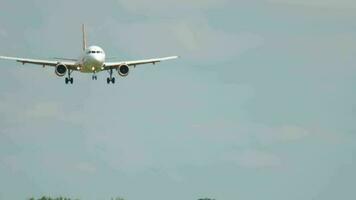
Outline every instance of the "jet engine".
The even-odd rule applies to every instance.
[[[55,68],[55,74],[60,77],[63,77],[66,73],[68,69],[67,69],[66,65],[62,64],[58,64]]]
[[[124,77],[128,75],[129,73],[129,66],[127,65],[120,65],[118,68],[118,72],[120,76]]]

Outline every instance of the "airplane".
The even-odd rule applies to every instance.
[[[178,56],[174,56],[159,58],[146,59],[142,60],[128,61],[106,62],[106,56],[104,50],[100,47],[95,45],[87,47],[86,33],[85,29],[85,25],[83,23],[82,28],[82,40],[83,51],[79,59],[57,58],[51,60],[31,59],[14,57],[0,56],[0,59],[13,60],[22,63],[23,65],[27,64],[42,65],[43,67],[48,66],[55,68],[55,74],[60,77],[67,75],[65,79],[65,83],[68,84],[68,83],[73,84],[73,77],[71,77],[72,72],[77,71],[83,73],[92,73],[92,80],[97,80],[97,73],[104,71],[109,71],[109,76],[107,79],[107,84],[115,84],[115,77],[113,77],[113,71],[116,70],[120,76],[125,77],[129,74],[131,68],[139,65],[148,64],[155,64],[164,61],[178,58]]]

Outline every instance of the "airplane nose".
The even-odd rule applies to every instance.
[[[100,55],[99,54],[96,58],[97,62],[101,64],[103,64],[105,59],[104,60],[104,56]]]
[[[97,64],[102,64],[104,62],[104,58],[103,60],[102,56],[98,55],[94,55],[90,56],[90,62]]]

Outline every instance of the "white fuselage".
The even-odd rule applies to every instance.
[[[79,71],[85,73],[95,73],[104,70],[104,66],[106,55],[105,57],[105,53],[102,48],[101,48],[97,46],[90,46],[84,51],[77,63],[79,67]]]

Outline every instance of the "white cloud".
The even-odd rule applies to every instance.
[[[274,168],[281,167],[282,165],[282,160],[277,156],[273,154],[267,152],[255,150],[244,150],[246,151],[238,152],[232,152],[228,154],[224,155],[223,159],[232,162],[241,167],[250,168],[258,168],[256,169],[263,168]]]
[[[243,1],[217,0],[194,0],[196,1],[182,0],[179,1],[175,0],[131,0],[117,0],[122,7],[126,10],[130,12],[138,14],[153,15],[169,14],[170,13],[176,15],[192,14],[192,11],[199,15],[203,10],[214,9],[221,6],[233,6],[234,3],[238,3],[240,4],[244,3]],[[314,7],[321,7],[339,9],[337,8],[346,9],[351,9],[356,7],[355,1],[351,0],[254,0],[261,3],[266,2],[301,6]]]
[[[264,126],[265,127],[260,127],[260,129],[256,131],[256,137],[261,144],[280,143],[292,141],[297,141],[302,139],[310,135],[311,133],[310,131],[302,127],[293,125],[282,125],[284,126],[272,127],[272,128]],[[255,125],[258,126],[260,125]]]
[[[118,19],[113,16],[109,15],[102,16],[98,18],[94,15],[78,14],[78,12],[68,12],[64,16],[59,12],[48,12],[53,6],[38,2],[46,15],[41,27],[37,27],[26,30],[26,38],[28,43],[35,52],[40,52],[52,49],[51,54],[46,56],[59,55],[70,57],[77,56],[75,53],[80,49],[80,21],[89,21],[88,28],[88,37],[91,44],[95,44],[102,45],[104,49],[110,49],[110,45],[116,47],[115,52],[108,57],[119,57],[122,59],[128,59],[119,56],[119,52],[123,51],[125,55],[129,55],[134,59],[145,57],[173,55],[177,55],[182,56],[182,59],[195,61],[200,63],[205,62],[219,62],[228,60],[236,57],[249,50],[257,47],[263,44],[263,39],[260,35],[244,30],[237,32],[229,31],[214,26],[210,23],[204,11],[206,9],[215,9],[228,3],[228,0],[200,0],[196,1],[156,0],[152,1],[144,0],[117,0],[118,11],[125,10],[129,12],[130,20],[122,19]],[[68,3],[60,2],[57,9],[67,9]],[[100,7],[104,11],[111,3],[96,5]],[[59,38],[68,42],[58,43],[58,40],[53,40],[53,38]],[[89,10],[95,12],[96,7],[90,7]],[[147,17],[140,18],[136,16],[147,15]],[[74,2],[76,7],[81,4]]]
[[[129,133],[121,134],[121,132],[115,132],[111,133],[101,130],[100,134],[97,132],[88,133],[86,144],[93,152],[92,153],[98,154],[102,161],[112,169],[127,173],[136,173],[145,170],[153,168],[153,161],[151,156],[151,152],[147,148],[140,138],[133,138]],[[112,138],[121,138],[116,140]]]
[[[141,23],[131,23],[119,24],[111,27],[120,27],[112,31],[112,38],[117,47],[129,52],[133,55],[143,57],[159,55],[180,55],[183,59],[201,63],[212,62],[218,62],[228,60],[236,57],[249,50],[257,47],[263,44],[263,38],[253,33],[243,32],[234,33],[215,28],[211,26],[202,18],[194,18],[190,19],[184,19],[169,21],[153,21]],[[118,40],[113,39],[118,38]]]
[[[97,169],[96,168],[94,165],[86,162],[78,162],[80,163],[76,163],[74,166],[74,169],[80,171],[80,172],[91,173],[95,173]]]
[[[187,11],[193,11],[198,12],[204,9],[214,8],[220,6],[224,5],[228,0],[196,0],[192,1],[188,0],[179,0],[181,1],[173,0],[118,0],[119,5],[128,11],[133,13],[142,14],[156,15],[163,14],[177,14],[182,15],[187,14]]]
[[[82,112],[77,111],[73,111],[65,109],[65,108],[61,103],[52,101],[32,102],[28,102],[27,106],[22,103],[21,101],[17,101],[9,102],[4,99],[0,102],[0,111],[2,114],[2,120],[3,125],[8,124],[18,124],[40,122],[46,120],[58,120],[63,122],[67,122],[73,124],[80,124],[85,121],[83,120],[85,117]],[[12,98],[17,98],[15,94]]]
[[[21,169],[22,164],[18,158],[19,157],[17,157],[13,155],[6,155],[1,157],[0,158],[0,164],[4,166],[12,172],[17,173],[21,171],[22,171],[22,167]]]
[[[37,103],[30,108],[24,112],[24,115],[29,118],[50,118],[57,117],[63,114],[57,103],[51,102],[40,102],[42,103]]]
[[[293,141],[298,141],[314,133],[306,128],[294,125],[288,125],[276,126],[274,127],[261,124],[253,123],[239,123],[237,122],[224,120],[220,121],[216,120],[215,122],[207,123],[205,124],[193,125],[194,128],[198,133],[200,137],[204,137],[206,139],[218,141],[223,141],[227,143],[234,143],[235,145],[244,146],[249,145],[252,141],[257,142],[262,145],[267,145],[279,143],[283,143]]]
[[[6,31],[0,27],[0,37],[4,38],[8,36],[6,35],[8,35]]]
[[[345,8],[349,9],[354,8],[356,7],[356,2],[352,0],[267,0],[270,2],[276,3],[280,3],[294,5],[306,6],[317,7],[322,7],[335,8]]]

